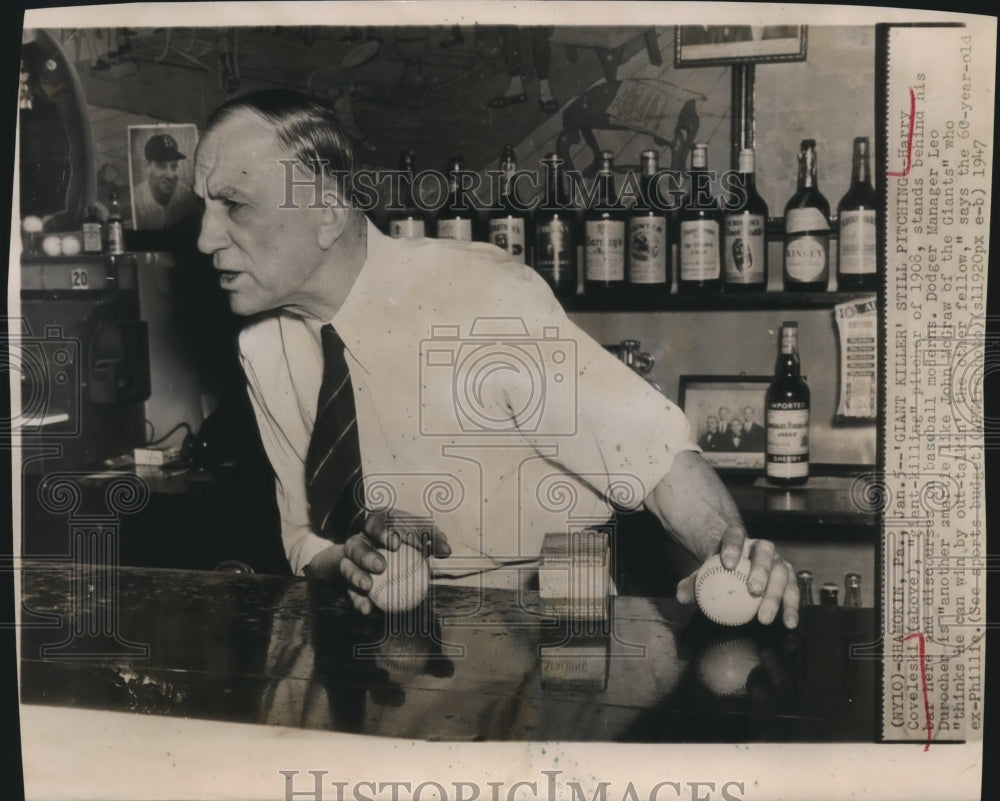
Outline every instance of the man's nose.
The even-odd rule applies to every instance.
[[[212,254],[227,247],[229,243],[229,238],[224,227],[224,213],[221,209],[215,208],[209,202],[206,206],[202,216],[201,228],[197,243],[198,248],[202,253]]]

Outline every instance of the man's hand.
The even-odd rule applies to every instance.
[[[348,583],[348,594],[355,608],[363,614],[369,614],[373,607],[367,594],[372,588],[372,574],[380,574],[386,569],[386,563],[382,556],[376,552],[377,547],[395,551],[404,543],[414,547],[426,556],[447,557],[452,552],[445,536],[428,518],[420,518],[395,510],[370,514],[365,523],[364,531],[350,537],[344,545],[338,567],[339,573]]]
[[[763,597],[756,617],[763,625],[771,624],[776,618],[779,608],[783,606],[782,620],[787,628],[795,628],[798,622],[799,592],[792,565],[778,555],[772,542],[765,540],[752,540],[747,538],[741,526],[733,526],[724,533],[719,553],[723,565],[728,569],[734,569],[744,554],[751,560],[751,569],[747,583],[750,594],[756,597]],[[676,597],[679,603],[689,604],[694,602],[697,571],[678,582]]]
[[[766,540],[747,540],[745,529],[734,501],[715,471],[694,450],[677,453],[671,468],[646,499],[646,505],[659,519],[669,533],[700,560],[704,561],[718,552],[725,567],[734,568],[746,549],[752,565],[747,587],[753,596],[763,596],[757,619],[769,625],[775,619],[780,605],[784,603],[783,619],[786,626],[793,629],[798,623],[798,589],[792,566],[777,554],[773,543]],[[694,574],[682,580],[677,586],[677,599],[684,604],[694,601]]]

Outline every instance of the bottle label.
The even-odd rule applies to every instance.
[[[520,218],[508,217],[489,221],[489,242],[503,249],[521,261],[525,262],[525,227],[524,220]]]
[[[778,478],[796,478],[808,476],[809,454],[809,405],[801,401],[769,403],[766,415],[766,474]]]
[[[465,241],[472,241],[472,221],[468,219],[444,219],[437,222],[437,238],[442,239],[451,239]]]
[[[113,254],[121,254],[125,252],[124,241],[124,231],[123,224],[119,221],[109,222],[107,231],[108,235],[107,243],[108,247],[108,253]]]
[[[807,207],[788,210],[785,219],[785,234],[790,234],[809,231],[829,231],[829,222],[821,210],[815,207]]]
[[[623,221],[607,220],[586,221],[586,243],[585,247],[586,261],[586,279],[596,281],[623,281],[625,277],[625,225]]]
[[[419,218],[412,218],[408,219],[392,220],[390,223],[390,236],[397,238],[421,238],[426,235],[425,224],[424,220]]]
[[[666,282],[667,246],[667,224],[665,218],[645,217],[634,217],[629,220],[628,250],[629,254],[629,281],[633,284],[662,284]]]
[[[808,235],[793,235],[788,237],[785,247],[785,271],[787,276],[795,281],[806,282],[821,281],[828,270],[828,234],[818,236]]]
[[[719,232],[717,223],[711,220],[682,221],[680,228],[679,256],[680,262],[680,280],[697,281],[716,280],[720,277]]]
[[[841,273],[853,275],[870,275],[876,273],[876,210],[863,209],[842,212],[840,216],[839,247],[839,269]]]
[[[101,224],[98,222],[84,222],[82,225],[83,241],[83,251],[89,253],[100,253],[102,249]]]
[[[563,220],[555,220],[537,225],[535,242],[534,263],[535,269],[552,284],[556,285],[564,281],[570,281],[575,284],[575,270],[576,246],[569,221]]]
[[[756,284],[765,282],[765,220],[763,215],[741,214],[734,214],[725,216],[725,283],[730,284]]]

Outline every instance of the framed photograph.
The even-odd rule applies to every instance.
[[[695,440],[702,449],[704,458],[715,468],[745,471],[763,470],[765,462],[765,393],[773,378],[768,376],[680,375],[678,401],[695,430]]]
[[[687,25],[675,27],[675,67],[686,67],[748,63],[759,63],[789,61],[804,61],[806,56],[807,26],[801,25],[706,25],[702,26]]]
[[[166,230],[193,214],[200,213],[201,205],[192,188],[194,151],[199,138],[195,124],[166,124],[162,125],[140,125],[128,127],[128,157],[133,229],[147,231]]]

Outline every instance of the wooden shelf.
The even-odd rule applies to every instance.
[[[721,311],[827,309],[841,303],[870,296],[872,292],[758,292],[739,295],[716,294],[708,295],[693,295],[681,294],[659,295],[604,297],[578,295],[559,299],[567,312],[647,312],[670,311]]]

